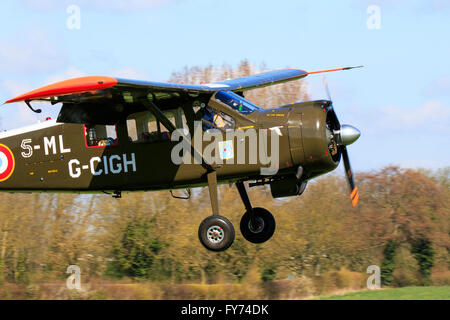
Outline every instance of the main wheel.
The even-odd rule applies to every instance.
[[[265,242],[271,238],[274,234],[276,225],[275,220],[272,214],[266,209],[256,207],[258,208],[253,208],[253,213],[257,224],[255,227],[252,223],[250,215],[248,211],[243,215],[240,224],[240,229],[242,234],[247,241],[254,243],[261,243]]]
[[[212,251],[223,251],[230,247],[234,240],[235,236],[235,232],[234,228],[232,224],[229,220],[222,216],[218,215],[210,216],[203,220],[199,227],[198,234],[200,241],[205,248]]]

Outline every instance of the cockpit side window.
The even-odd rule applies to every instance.
[[[249,114],[253,112],[262,108],[253,103],[246,99],[230,91],[218,91],[215,95],[215,99],[225,104],[243,114]]]
[[[209,129],[220,129],[225,130],[230,129],[234,129],[235,125],[235,119],[229,115],[209,107],[205,107],[200,110],[203,128],[204,132]]]

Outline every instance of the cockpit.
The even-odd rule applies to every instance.
[[[262,108],[253,103],[239,95],[234,93],[230,91],[218,91],[215,95],[215,99],[225,104],[243,114],[249,114],[257,110],[261,110]]]

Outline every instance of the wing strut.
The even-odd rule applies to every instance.
[[[155,116],[169,131],[171,135],[176,128],[172,123],[160,109],[151,101],[143,97],[140,101],[144,106],[152,112]],[[192,139],[189,139],[194,155],[198,159],[202,158],[201,164],[205,169],[208,173],[217,170],[212,166],[202,157],[202,153],[195,149]]]
[[[163,125],[169,130],[169,131],[171,135],[175,129],[176,131],[176,128],[172,123],[156,105],[151,101],[145,98],[141,99],[141,101],[146,108],[150,110]]]
[[[191,148],[194,153],[194,157],[198,157],[202,159],[201,165],[205,168],[208,186],[209,191],[212,210],[213,215],[219,215],[219,203],[218,194],[217,175],[216,168],[207,163],[201,154],[201,153],[196,150],[191,139]],[[145,98],[139,99],[145,107],[150,110],[161,123],[169,130],[171,135],[176,128],[170,121],[162,111],[151,101]]]

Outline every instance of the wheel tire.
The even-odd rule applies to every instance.
[[[262,243],[268,241],[273,235],[275,231],[276,224],[273,215],[267,210],[263,208],[253,208],[253,213],[255,217],[260,223],[259,229],[252,228],[251,224],[250,213],[247,211],[242,217],[240,224],[240,229],[242,234],[247,241],[254,243]]]
[[[223,251],[230,247],[234,240],[235,236],[235,231],[233,226],[231,222],[226,218],[222,216],[218,215],[213,215],[215,216],[210,216],[203,220],[200,225],[198,231],[199,240],[206,249],[213,251]]]

